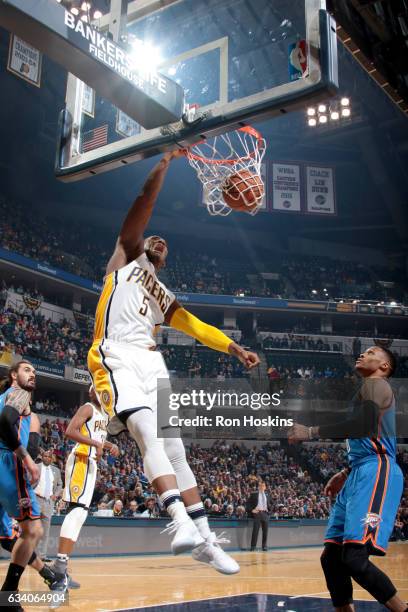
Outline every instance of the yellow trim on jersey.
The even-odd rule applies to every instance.
[[[102,361],[102,357],[99,350],[100,342],[95,342],[92,346],[88,353],[88,359],[87,361],[88,369],[92,378],[94,388],[101,404],[101,407],[105,410],[110,420],[114,415],[114,390],[113,390],[109,374]]]
[[[88,474],[89,464],[88,457],[75,455],[73,471],[72,472],[69,485],[70,501],[77,504],[79,499],[84,492]]]
[[[75,454],[78,455],[86,456],[90,456],[91,452],[91,446],[84,443],[78,443],[78,445],[76,449],[75,450]],[[85,423],[84,422],[80,430],[81,435],[90,439],[91,439],[89,431]]]
[[[105,317],[108,303],[113,291],[114,285],[113,278],[115,273],[111,273],[106,277],[103,289],[100,296],[97,306],[95,317],[94,337],[94,341],[104,338],[105,328]]]

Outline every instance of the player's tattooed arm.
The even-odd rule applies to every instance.
[[[7,405],[15,409],[20,415],[27,414],[30,412],[31,392],[17,387],[8,394],[6,401]]]
[[[27,455],[27,451],[20,443],[17,431],[17,423],[21,415],[30,413],[31,392],[19,388],[15,388],[8,394],[4,408],[0,416],[0,427],[1,437],[8,447],[15,452],[23,459]]]
[[[127,215],[122,226],[115,248],[114,252],[107,266],[106,275],[124,266],[131,261],[141,255],[144,251],[144,233],[152,214],[156,200],[159,194],[171,160],[184,154],[181,149],[170,153],[166,153],[150,173],[143,187],[141,192],[134,202]]]

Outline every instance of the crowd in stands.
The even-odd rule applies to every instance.
[[[16,308],[9,306],[0,310],[0,350],[7,350],[20,355],[25,358],[30,358],[43,360],[58,364],[65,364],[75,366],[83,366],[86,362],[87,354],[92,341],[91,331],[87,335],[73,323],[65,319],[57,323],[46,317],[28,308],[24,308],[23,312]]]
[[[211,254],[188,249],[184,251],[170,249],[167,267],[162,273],[162,279],[173,291],[238,295],[243,296],[252,295],[294,299],[326,300],[331,299],[389,301],[406,301],[406,278],[402,275],[388,270],[376,272],[359,262],[341,261],[326,257],[260,252],[255,266],[253,258],[225,252],[214,244]],[[71,221],[62,225],[50,217],[0,197],[0,234],[2,247],[34,259],[101,283],[115,237],[96,232],[89,226]]]
[[[316,339],[309,336],[296,334],[288,334],[284,336],[275,336],[272,334],[263,338],[262,344],[263,348],[299,350],[318,351],[323,351],[327,352],[329,351],[340,352],[341,348],[339,344],[335,343],[330,344],[326,339],[321,337]]]
[[[3,283],[0,293],[0,351],[10,351],[27,358],[37,359],[63,365],[85,367],[87,355],[92,339],[94,318],[74,311],[72,319],[62,318],[57,322],[41,313],[41,309],[32,304],[29,306],[23,302],[18,305],[6,300],[9,288]],[[335,350],[342,348],[335,343],[331,343],[324,337],[314,339],[309,336],[300,336],[296,334],[288,334],[282,337],[275,337],[272,332],[262,343],[268,360],[268,376],[270,380],[279,382],[297,379],[350,378],[353,363]],[[188,346],[164,344],[159,347],[170,371],[183,378],[210,377],[221,381],[231,378],[246,376],[247,372],[238,360],[227,355],[214,352],[201,346]],[[408,376],[408,357],[398,359],[397,377]],[[33,300],[41,304],[43,296],[30,290],[27,294]],[[26,294],[23,288],[17,287],[16,293]],[[301,353],[302,349],[310,352]],[[328,347],[334,350],[328,351]]]
[[[343,444],[313,444],[299,445],[296,456],[290,456],[284,447],[269,443],[262,446],[250,447],[243,443],[229,443],[221,440],[213,443],[212,447],[204,447],[199,444],[191,444],[187,449],[187,458],[196,476],[202,500],[210,518],[238,519],[247,517],[247,500],[261,478],[266,483],[272,504],[271,519],[327,518],[330,511],[330,501],[324,494],[324,486],[330,477],[346,465],[346,452]],[[117,439],[121,455],[117,458],[104,454],[99,464],[98,477],[90,511],[96,516],[106,516],[130,518],[154,518],[167,516],[157,496],[144,475],[141,456],[133,439],[123,433]],[[66,422],[58,419],[53,422],[46,420],[42,426],[43,446],[54,449],[55,464],[63,471],[71,445],[64,437]],[[394,539],[408,539],[408,451],[401,451],[398,458],[405,476],[405,492],[398,515]],[[57,511],[64,513],[64,502],[59,502]]]

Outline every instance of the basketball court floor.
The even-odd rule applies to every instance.
[[[268,612],[275,610],[284,612],[327,611],[333,610],[319,563],[321,547],[308,548],[273,550],[266,552],[241,552],[233,554],[241,566],[241,572],[234,576],[224,576],[204,565],[196,563],[187,555],[179,557],[170,556],[104,557],[75,559],[71,560],[71,573],[82,585],[80,590],[70,591],[70,603],[60,608],[67,612],[78,610],[97,612],[123,610],[148,610],[152,612],[202,612],[206,611],[253,612]],[[393,543],[386,558],[375,558],[375,563],[391,577],[403,598],[408,600],[408,543]],[[355,585],[356,611],[377,611],[386,609],[372,600],[368,594]],[[21,591],[32,590],[44,590],[44,585],[35,572],[29,568],[21,583]],[[0,576],[4,577],[8,563],[4,560],[0,565]]]

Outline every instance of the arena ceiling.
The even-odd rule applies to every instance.
[[[180,218],[188,224],[190,234],[198,227],[201,235],[211,237],[216,229],[240,240],[255,231],[267,233],[276,245],[285,248],[292,237],[299,237],[379,248],[395,253],[405,251],[408,243],[408,174],[408,119],[386,96],[343,46],[339,44],[340,95],[346,95],[351,99],[352,115],[350,121],[331,128],[311,128],[307,125],[306,110],[278,118],[255,126],[262,131],[268,143],[268,159],[273,160],[292,160],[328,163],[336,168],[336,194],[338,215],[331,219],[300,215],[278,214],[259,214],[255,217],[233,214],[225,219],[213,218],[199,205],[200,189],[197,179],[184,160],[174,162],[159,200],[155,217],[158,227],[165,227],[167,231],[180,230]],[[62,184],[55,180],[53,171],[58,114],[64,103],[66,74],[48,59],[44,59],[42,87],[37,90],[6,71],[9,34],[0,29],[0,89],[2,93],[0,137],[3,144],[0,150],[0,177],[3,191],[16,201],[40,203],[45,212],[61,219],[73,216],[95,227],[115,231],[123,214],[133,200],[155,160],[151,159],[78,183]],[[100,0],[101,11],[106,0]]]

